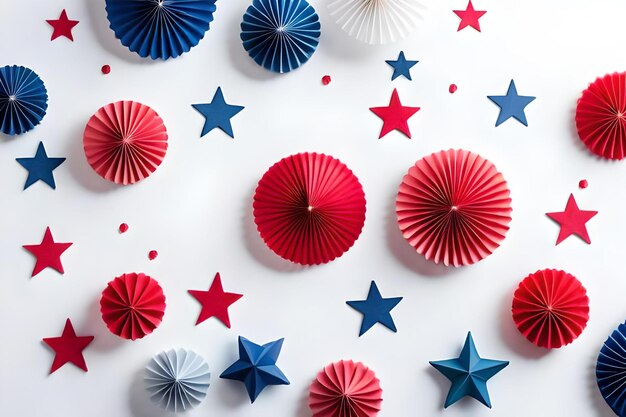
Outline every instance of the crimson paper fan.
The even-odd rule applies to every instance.
[[[429,260],[446,265],[459,266],[473,264],[491,254],[500,244],[505,237],[511,217],[511,201],[509,189],[502,175],[491,162],[474,153],[464,150],[448,150],[432,154],[417,161],[404,178],[399,188],[396,203],[396,209],[398,224],[403,235],[415,249]]]
[[[365,220],[366,203],[363,189],[357,178],[348,167],[337,159],[323,154],[311,153],[300,153],[283,159],[272,166],[259,181],[254,197],[254,217],[259,233],[269,248],[282,257],[293,262],[306,265],[326,263],[340,256],[352,246],[360,234]]]
[[[116,183],[125,185],[134,183],[147,177],[153,173],[161,163],[165,156],[168,147],[166,127],[158,114],[149,106],[133,101],[119,101],[107,105],[101,108],[91,117],[86,126],[83,137],[84,150],[88,162],[91,166],[101,177]]]
[[[512,315],[519,331],[530,341],[539,347],[552,348],[558,348],[570,343],[580,335],[585,327],[589,318],[589,300],[585,289],[577,279],[567,272],[551,269],[544,269],[529,275],[520,284],[514,295],[512,306]]]
[[[125,339],[135,340],[143,337],[150,333],[161,323],[166,305],[163,291],[157,281],[142,273],[126,273],[110,282],[102,293],[102,297],[100,302],[102,317],[108,328],[111,332]]]

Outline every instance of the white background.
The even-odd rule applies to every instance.
[[[214,23],[200,44],[177,60],[151,62],[124,49],[108,27],[103,1],[0,0],[0,65],[17,64],[32,68],[44,79],[49,95],[49,111],[36,130],[15,138],[0,137],[0,415],[13,416],[161,417],[162,413],[144,395],[140,373],[153,354],[172,347],[191,348],[206,358],[214,374],[207,398],[190,416],[307,416],[307,386],[325,364],[341,359],[361,360],[378,373],[385,394],[381,416],[612,416],[597,390],[594,373],[596,356],[607,335],[626,317],[624,255],[625,164],[598,160],[578,141],[572,116],[580,93],[597,76],[624,69],[623,30],[624,1],[527,0],[522,2],[476,0],[475,9],[489,11],[481,20],[482,34],[469,28],[457,33],[459,19],[450,10],[466,8],[465,0],[432,1],[419,28],[411,37],[394,45],[368,46],[348,37],[332,22],[322,1],[313,1],[323,25],[319,48],[309,62],[291,74],[275,75],[257,66],[240,46],[239,23],[249,1],[219,1]],[[421,156],[454,146],[472,150],[493,161],[509,182],[514,206],[512,226],[501,248],[481,263],[458,269],[440,267],[423,260],[402,238],[395,223],[394,202],[398,184],[409,167]],[[269,166],[283,157],[302,151],[326,152],[344,161],[361,180],[367,197],[367,218],[362,235],[347,254],[325,266],[301,268],[282,260],[265,247],[253,224],[251,202],[256,183]],[[120,187],[102,180],[87,165],[82,148],[82,132],[89,117],[104,103],[130,98],[151,105],[164,118],[171,142],[164,163],[150,178],[134,186]],[[534,347],[517,332],[510,315],[511,297],[520,279],[546,266],[567,270],[584,282],[591,300],[591,318],[585,331],[572,345],[550,352]],[[168,301],[163,323],[152,335],[132,343],[109,334],[99,314],[99,296],[108,281],[124,272],[145,272],[160,281]],[[512,362],[488,383],[493,410],[466,399],[443,411],[448,382],[428,365],[428,361],[457,357],[468,330],[473,332],[480,355]],[[292,385],[267,388],[251,406],[242,384],[217,378],[237,357],[237,335],[262,343],[286,337],[279,363]],[[345,305],[345,300],[364,299],[374,278],[384,297],[405,297],[393,312],[398,334],[378,325],[359,339],[360,314]],[[245,294],[231,309],[232,330],[213,319],[194,327],[200,305],[185,291],[208,288],[216,271],[221,272],[225,290]],[[59,335],[68,316],[79,334],[97,337],[85,351],[88,374],[69,364],[48,376],[53,354],[40,339]],[[210,101],[219,85],[227,101],[247,108],[232,119],[235,141],[217,130],[200,139],[203,118],[190,104]],[[571,191],[582,209],[600,211],[588,224],[591,246],[574,236],[555,247],[559,227],[543,213],[562,210]],[[395,132],[378,141],[381,121],[367,108],[386,105],[395,86],[404,104],[423,108],[410,120],[412,141]],[[57,241],[75,243],[62,257],[66,273],[62,276],[49,268],[30,280],[34,259],[21,245],[39,243],[48,225]],[[33,156],[41,139],[50,155],[69,158],[55,172],[57,191],[40,182],[22,192],[27,173],[14,159]],[[513,77],[520,94],[538,96],[527,108],[528,128],[512,120],[494,128],[499,109],[485,97],[504,94]],[[74,30],[75,43],[63,38],[50,42],[51,29],[44,19],[56,19],[63,7],[79,24]],[[391,82],[392,69],[383,60],[396,58],[400,50],[420,62],[412,69],[413,83],[401,78]],[[333,76],[329,87],[319,83],[324,73]],[[122,236],[116,230],[122,221],[131,228]],[[578,180],[587,178],[590,188],[578,190]],[[102,64],[112,65],[111,75],[100,74]],[[146,256],[152,248],[161,254],[152,262]],[[460,86],[454,95],[448,93],[449,83]]]

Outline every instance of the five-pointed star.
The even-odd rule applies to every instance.
[[[231,327],[228,311],[228,307],[242,297],[242,294],[224,292],[221,281],[220,273],[217,273],[208,291],[194,290],[187,291],[201,304],[202,308],[197,320],[196,325],[197,325],[211,317],[215,317],[221,321],[229,328]]]
[[[394,68],[391,80],[393,80],[402,75],[409,80],[412,80],[410,72],[410,69],[420,61],[414,61],[406,60],[405,55],[402,50],[399,55],[397,60],[386,60],[385,62],[389,65]]]
[[[64,36],[72,41],[73,41],[72,28],[76,26],[80,22],[76,20],[69,20],[65,9],[63,9],[60,15],[59,19],[53,20],[46,20],[53,28],[53,32],[51,37],[51,41],[61,36]]]
[[[201,137],[205,135],[215,128],[219,128],[233,139],[234,137],[230,119],[244,109],[244,106],[226,104],[221,88],[219,86],[211,102],[212,103],[196,104],[192,104],[192,107],[202,114],[205,118],[205,123],[201,133]]]
[[[514,81],[515,80],[511,80],[506,96],[487,96],[491,101],[500,107],[500,112],[496,123],[496,127],[503,123],[505,121],[512,117],[514,118],[526,126],[528,125],[524,111],[525,107],[533,101],[537,97],[529,96],[522,96],[518,95]]]
[[[82,352],[94,339],[94,336],[77,336],[69,318],[68,317],[62,335],[59,337],[44,338],[43,341],[51,348],[55,351],[55,357],[50,370],[50,374],[54,372],[67,363],[70,362],[86,372],[88,371]]]
[[[386,298],[382,298],[375,281],[372,281],[370,287],[367,299],[358,301],[346,301],[347,304],[358,311],[363,315],[359,336],[363,335],[367,331],[376,323],[380,323],[394,332],[398,332],[390,312],[402,299],[402,297]]]
[[[55,269],[62,274],[64,273],[63,265],[62,265],[60,257],[73,243],[55,243],[49,227],[47,227],[41,244],[35,245],[23,245],[24,248],[33,254],[36,258],[36,262],[31,277],[33,277],[44,269],[48,267]]]
[[[405,134],[408,138],[412,138],[408,124],[408,119],[421,109],[418,107],[412,107],[402,106],[398,94],[397,89],[394,89],[388,106],[384,107],[373,107],[369,109],[383,120],[383,126],[380,133],[379,138],[381,138],[393,130],[398,130]]]
[[[37,149],[35,157],[29,158],[16,158],[17,162],[28,171],[28,176],[24,186],[24,190],[26,189],[36,182],[41,180],[47,184],[54,190],[56,186],[53,174],[54,169],[61,165],[66,159],[57,157],[52,158],[48,157],[43,142],[40,142]]]
[[[222,373],[219,378],[238,380],[244,383],[252,404],[264,388],[269,385],[289,385],[290,383],[286,377],[276,365],[284,339],[280,339],[261,346],[256,344],[245,338],[240,336],[239,339],[239,352],[240,358]]]
[[[463,29],[468,26],[470,26],[476,30],[480,32],[481,31],[479,22],[479,18],[486,14],[486,11],[479,11],[475,10],[470,0],[468,3],[466,10],[452,10],[461,20],[457,32]]]
[[[458,358],[439,361],[430,361],[429,363],[451,381],[451,386],[445,402],[444,409],[466,396],[470,396],[478,400],[491,409],[491,403],[488,392],[486,382],[509,364],[509,361],[501,361],[481,358],[478,353],[470,331],[468,333],[464,346],[460,355]]]
[[[587,244],[591,243],[585,224],[599,212],[595,211],[588,211],[580,210],[578,207],[573,194],[570,194],[565,210],[562,212],[551,212],[545,214],[549,217],[560,224],[560,231],[557,239],[556,246],[568,237],[574,233],[584,240]]]

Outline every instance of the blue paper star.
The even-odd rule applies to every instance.
[[[240,336],[239,339],[239,352],[240,358],[222,373],[219,378],[238,380],[244,383],[252,404],[264,388],[269,385],[289,385],[290,383],[286,377],[276,365],[276,364],[284,339],[280,339],[261,346],[254,343],[245,338]]]
[[[402,75],[409,80],[412,80],[410,70],[413,66],[420,61],[411,61],[406,60],[405,56],[402,50],[399,55],[397,60],[386,60],[385,62],[389,65],[394,68],[391,80],[393,80]]]
[[[514,81],[515,80],[511,80],[506,96],[487,96],[490,100],[500,107],[500,112],[496,123],[496,127],[503,123],[505,121],[512,117],[514,118],[526,126],[528,125],[524,111],[525,107],[533,101],[537,97],[529,96],[522,96],[518,95]]]
[[[211,103],[197,104],[192,104],[192,107],[202,114],[205,118],[205,123],[202,130],[201,137],[205,135],[215,128],[219,128],[233,139],[234,137],[230,119],[244,109],[244,106],[232,105],[226,103],[220,86],[218,88]]]
[[[56,188],[53,171],[67,159],[65,158],[51,158],[47,156],[46,151],[42,142],[40,142],[37,149],[35,156],[31,158],[16,158],[17,162],[28,171],[28,176],[23,189],[25,190],[37,181],[41,180],[48,184],[52,189]]]
[[[376,323],[380,323],[396,333],[397,330],[390,312],[402,299],[402,297],[388,298],[382,298],[375,281],[372,280],[367,299],[358,301],[346,301],[347,304],[358,311],[363,314],[363,318],[360,330],[359,337],[367,331]]]
[[[444,409],[466,396],[471,396],[491,409],[491,404],[487,387],[486,382],[509,364],[509,361],[501,361],[481,358],[478,353],[470,331],[468,334],[460,356],[456,359],[428,362],[452,382],[445,402]]]

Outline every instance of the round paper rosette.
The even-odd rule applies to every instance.
[[[381,409],[382,397],[382,391],[379,380],[373,371],[360,362],[355,363],[351,360],[347,361],[342,360],[328,365],[318,373],[317,377],[311,384],[309,394],[309,406],[313,414],[312,417],[375,417]]]
[[[601,349],[597,360],[596,371],[597,385],[604,399],[618,416],[626,416],[626,322],[618,326],[605,341]]]
[[[145,369],[145,387],[152,400],[161,407],[172,412],[185,412],[195,407],[205,399],[210,380],[209,366],[201,356],[190,350],[182,349],[172,349],[157,354],[149,363]]]
[[[313,7],[305,0],[254,0],[245,13],[241,25],[241,38],[244,48],[259,65],[273,72],[285,73],[297,68],[309,60],[319,44],[320,28],[319,18]]]
[[[307,265],[326,263],[340,256],[352,246],[360,234],[365,220],[366,203],[363,189],[357,178],[347,166],[337,159],[323,154],[311,153],[300,153],[283,159],[272,166],[259,181],[254,197],[254,219],[261,237],[270,249],[283,258],[300,264]]]
[[[132,101],[120,101],[106,105],[99,109],[89,120],[84,131],[83,140],[85,154],[88,162],[95,172],[107,180],[124,185],[135,183],[151,175],[161,163],[165,156],[168,145],[168,135],[163,121],[155,111],[146,105]]]
[[[26,67],[13,65],[0,67],[0,132],[12,136],[24,133],[32,129],[41,122],[46,113],[47,107],[47,91],[41,78],[32,70]]]
[[[112,333],[122,338],[133,340],[139,339],[149,334],[161,323],[166,306],[164,293],[157,281],[142,273],[126,273],[108,283],[102,294],[100,304],[102,317],[108,328]]]
[[[199,43],[208,29],[216,9],[215,0],[106,0],[106,9],[110,27],[122,44],[143,57],[149,56],[153,59],[162,59],[175,58],[188,51]]]
[[[491,162],[474,153],[464,150],[449,150],[435,153],[418,160],[405,176],[400,186],[396,201],[396,209],[398,225],[403,235],[412,246],[429,260],[446,265],[460,266],[472,264],[488,256],[498,247],[505,237],[511,217],[511,201],[509,189],[502,175]]]
[[[585,288],[576,278],[567,272],[551,269],[544,269],[529,275],[520,284],[513,297],[512,310],[513,319],[518,329],[529,341],[538,346],[550,349],[559,348],[570,343],[580,335],[586,326],[589,316],[589,300]]]

